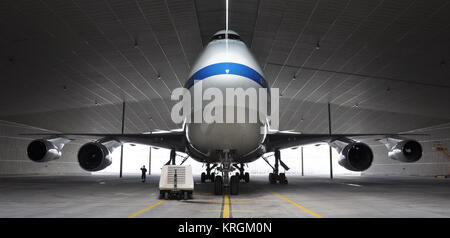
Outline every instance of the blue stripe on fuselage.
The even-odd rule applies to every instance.
[[[218,63],[207,66],[199,70],[191,76],[184,86],[188,89],[193,86],[196,80],[202,80],[209,77],[217,75],[228,74],[238,75],[252,80],[259,84],[264,88],[267,88],[267,83],[265,79],[258,72],[251,68],[245,65],[236,63],[228,62]]]

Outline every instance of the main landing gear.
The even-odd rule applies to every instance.
[[[170,152],[170,157],[169,161],[164,165],[176,165],[176,160],[175,162],[176,156],[176,151],[172,149]]]
[[[288,180],[287,179],[285,173],[279,173],[279,167],[280,163],[281,165],[286,171],[289,170],[289,166],[288,168],[281,160],[280,155],[280,151],[278,150],[276,150],[274,155],[275,159],[275,163],[274,166],[270,165],[270,164],[265,157],[264,160],[272,167],[273,171],[272,173],[269,173],[269,180],[270,184],[275,184],[278,182],[281,184],[288,184]]]
[[[236,175],[239,179],[239,181],[242,180],[246,183],[248,183],[250,180],[249,174],[248,172],[244,172],[244,164],[242,163],[241,162],[240,166],[237,164],[233,164],[233,168],[234,167],[240,171],[238,172],[236,172],[235,177]]]
[[[214,164],[212,167],[210,163],[207,163],[206,166],[206,174],[204,171],[201,175],[201,182],[204,183],[208,180],[211,182],[214,182],[215,180],[215,174],[213,171],[211,174],[211,172],[217,165],[218,164]]]

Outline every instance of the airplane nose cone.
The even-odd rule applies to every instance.
[[[257,148],[262,142],[264,135],[260,133],[261,124],[257,123],[235,123],[231,124],[223,123],[213,123],[209,124],[205,123],[189,124],[188,133],[189,142],[197,149],[204,153],[213,152],[217,150],[235,150],[237,155],[243,155]]]

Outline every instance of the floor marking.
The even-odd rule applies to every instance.
[[[241,212],[248,213],[257,212],[261,212],[261,210],[237,210],[233,209],[233,212]]]
[[[270,191],[270,192],[284,200],[294,205],[295,206],[296,206],[306,212],[309,213],[314,216],[318,218],[324,218],[324,217],[304,207],[296,203],[281,195],[272,191]]]
[[[212,198],[210,199],[204,198],[206,199],[193,199],[180,201],[184,203],[201,204],[221,204],[223,208],[223,198],[221,199],[216,199]]]
[[[233,201],[239,200],[237,201],[247,200],[251,200],[252,201],[257,199],[251,198],[234,198]]]
[[[349,183],[346,185],[358,187],[362,187],[362,185],[357,184],[353,184]]]
[[[257,212],[270,213],[281,212],[285,213],[289,213],[291,211],[284,211],[284,212],[280,210],[249,210],[239,210],[233,209],[233,213],[235,212],[252,213]],[[206,213],[211,212],[222,212],[222,210],[200,210],[200,212]]]
[[[161,204],[167,200],[162,200],[160,201],[159,202],[149,206],[129,216],[128,218],[133,218],[137,216],[142,213],[147,211],[154,207],[155,207]]]
[[[234,210],[233,208],[233,212],[259,212],[262,210]],[[222,212],[222,210],[200,210],[200,212]],[[225,218],[230,218],[228,217],[222,217]]]
[[[351,186],[358,187],[362,187],[362,185],[350,183],[339,183],[339,184]]]
[[[224,197],[223,207],[222,218],[230,218],[230,200],[228,195],[226,194]]]
[[[235,202],[233,199],[233,204],[258,204],[265,203],[260,201],[248,202]]]

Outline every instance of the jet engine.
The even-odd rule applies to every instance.
[[[422,148],[420,143],[414,140],[397,138],[389,138],[380,140],[387,148],[389,150],[388,155],[389,158],[395,160],[403,162],[415,162],[419,160],[422,156]]]
[[[102,170],[112,164],[112,155],[113,151],[121,145],[121,143],[115,140],[103,140],[92,142],[87,143],[80,148],[78,154],[78,160],[81,167],[85,170],[93,172]]]
[[[63,137],[55,137],[53,138],[47,138],[34,140],[28,145],[27,150],[27,154],[30,159],[35,162],[45,162],[58,159],[63,155],[61,151],[65,143],[67,143],[71,140]]]
[[[363,143],[354,141],[349,139],[342,140],[336,140],[330,143],[331,146],[337,150],[339,154],[339,158],[338,163],[345,168],[352,171],[363,171],[367,169],[371,166],[373,159],[373,154],[371,148],[367,145]]]

